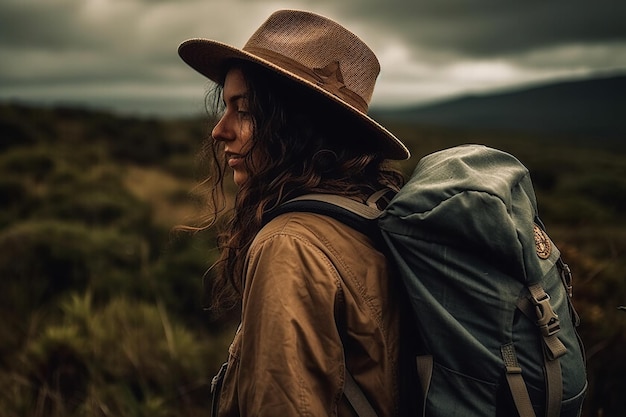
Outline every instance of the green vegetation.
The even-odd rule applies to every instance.
[[[0,105],[0,309],[3,319],[0,325],[0,416],[207,416],[210,379],[225,358],[235,321],[217,320],[203,310],[202,279],[215,254],[211,231],[194,235],[174,234],[170,230],[198,211],[198,199],[190,193],[200,173],[194,159],[205,134],[206,122],[200,119],[180,120],[143,119],[69,108],[44,109],[8,104]],[[421,155],[460,143],[484,143],[513,153],[529,167],[536,186],[542,218],[575,274],[575,305],[582,318],[580,331],[587,348],[590,385],[585,416],[619,416],[625,408],[626,362],[623,350],[626,339],[626,313],[616,308],[626,303],[626,256],[626,184],[625,143],[550,137],[534,137],[498,132],[456,131],[414,126],[390,125],[391,129],[407,142],[415,158],[401,166],[408,174]]]
[[[0,414],[4,416],[184,416],[207,415],[210,379],[224,359],[231,335],[229,326],[219,326],[203,311],[202,277],[212,258],[212,236],[173,235],[170,230],[196,209],[189,193],[195,183],[194,159],[206,124],[200,120],[164,121],[117,117],[109,114],[72,109],[40,109],[4,104],[0,109],[0,245],[1,311]]]

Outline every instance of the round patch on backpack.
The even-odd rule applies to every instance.
[[[548,259],[551,253],[551,244],[549,239],[546,233],[538,226],[534,224],[534,237],[537,255],[542,259]]]

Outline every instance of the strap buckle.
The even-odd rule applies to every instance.
[[[560,329],[560,324],[559,317],[553,309],[550,303],[550,296],[546,293],[538,300],[535,296],[531,296],[531,299],[535,307],[535,312],[538,319],[536,323],[545,337],[549,337],[557,333]]]

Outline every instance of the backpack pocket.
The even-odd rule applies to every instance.
[[[579,394],[572,398],[563,401],[561,409],[561,417],[579,417],[581,414],[587,388],[587,383]]]
[[[473,377],[454,371],[433,361],[430,376],[424,372],[428,368],[420,365],[420,361],[424,361],[423,357],[418,357],[418,372],[424,392],[424,396],[422,416],[443,417],[457,416],[470,417],[479,417],[496,414],[496,396],[498,384],[477,379]],[[454,396],[449,395],[454,392]]]

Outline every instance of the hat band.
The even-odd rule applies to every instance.
[[[325,68],[317,68],[311,69],[288,57],[274,51],[263,48],[251,47],[245,46],[243,50],[268,61],[316,85],[347,103],[366,115],[368,108],[368,104],[360,95],[351,90],[344,84],[338,61],[331,62]]]

